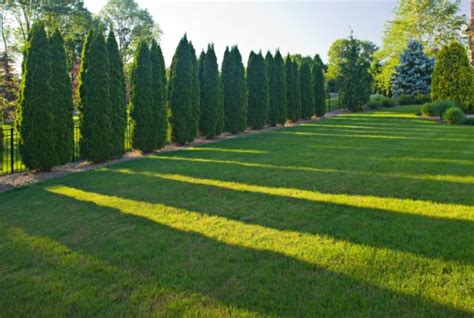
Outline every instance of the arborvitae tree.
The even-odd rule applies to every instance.
[[[152,67],[149,48],[146,42],[142,41],[137,49],[132,69],[131,82],[130,113],[132,120],[132,144],[134,148],[146,153],[153,151],[155,147],[155,142],[154,121],[152,107],[153,98],[152,97]]]
[[[325,116],[326,108],[326,94],[325,85],[324,68],[323,63],[319,55],[315,55],[314,62],[312,73],[313,73],[313,86],[314,104],[315,114],[319,117]]]
[[[274,59],[270,51],[268,51],[265,57],[269,87],[269,110],[268,123],[272,126],[276,126],[277,122],[278,112],[276,100],[276,89],[277,91],[276,82],[276,75],[275,70]]]
[[[424,53],[422,44],[415,40],[411,40],[409,43],[407,48],[400,57],[400,65],[395,68],[395,73],[391,82],[391,86],[392,94],[396,96],[405,95],[409,95],[414,96],[418,94],[429,94],[430,92],[431,78],[434,66],[434,59],[428,57]]]
[[[221,108],[224,106],[222,100],[223,96],[221,91],[222,87],[220,79],[216,55],[215,54],[213,45],[209,45],[207,51],[208,52],[202,52],[199,59],[200,100],[200,131],[202,135],[208,138],[212,138],[221,133],[222,122],[223,120]]]
[[[63,164],[67,163],[72,159],[74,148],[74,131],[73,110],[72,91],[71,80],[67,66],[67,59],[63,39],[59,31],[55,31],[50,40],[50,44],[52,63],[51,83],[51,91],[50,100],[52,112],[54,116],[54,129],[56,136],[56,154],[58,157],[58,163]]]
[[[23,64],[23,71],[16,125],[19,132],[21,141],[20,150],[23,161],[29,169],[49,170],[55,165],[59,163],[59,158],[57,152],[57,138],[55,128],[56,117],[53,108],[51,98],[52,89],[50,84],[51,78],[51,55],[50,44],[46,34],[42,23],[37,22],[33,26],[30,32],[25,57]]]
[[[300,76],[301,98],[301,104],[302,106],[301,117],[305,119],[309,119],[313,116],[314,112],[314,101],[312,76],[311,67],[307,61],[302,61],[300,69]]]
[[[247,121],[249,126],[253,129],[262,129],[268,121],[269,105],[269,89],[267,73],[264,56],[260,53],[256,54],[252,51],[250,54],[248,63],[247,72],[248,94],[248,108]]]
[[[177,48],[172,61],[169,88],[169,102],[171,110],[171,115],[170,120],[172,128],[171,139],[178,144],[184,144],[194,139],[196,127],[194,122],[194,118],[196,114],[195,105],[194,68],[188,41],[185,35],[181,40]]]
[[[225,130],[234,134],[244,131],[246,127],[247,107],[248,102],[247,95],[247,90],[245,78],[245,71],[241,55],[236,45],[229,50],[227,47],[225,52],[222,67],[222,77],[224,96]]]
[[[472,72],[465,48],[457,42],[453,42],[449,45],[443,47],[437,56],[433,74],[431,89],[431,96],[433,100],[440,100],[444,99],[454,101],[466,110],[470,107],[471,94],[474,94],[472,90]]]
[[[126,102],[126,96],[125,79],[122,59],[118,47],[114,33],[111,31],[108,36],[107,41],[107,45],[110,67],[110,89],[111,111],[110,117],[112,124],[112,136],[111,141],[113,145],[112,152],[112,157],[121,157],[125,151],[125,144],[124,139],[128,121]]]
[[[192,104],[193,106],[193,114],[191,122],[191,128],[189,132],[190,133],[188,142],[191,142],[198,136],[199,132],[200,110],[200,92],[199,71],[199,67],[197,59],[196,52],[193,45],[191,41],[189,41],[188,46],[190,57],[191,62],[193,70],[193,86],[192,84],[193,92]]]
[[[276,122],[278,124],[284,125],[286,121],[287,117],[287,84],[285,63],[279,51],[277,49],[274,59],[275,89],[275,107],[277,111]]]
[[[298,67],[296,63],[292,61],[291,57],[288,55],[285,62],[286,71],[287,87],[287,104],[288,108],[287,111],[287,115],[288,119],[294,122],[298,121],[301,116],[301,91],[300,84]]]
[[[110,95],[110,70],[108,52],[104,37],[98,32],[90,31],[83,48],[79,87],[80,97],[80,101],[79,108],[81,112],[80,119],[81,132],[80,145],[81,158],[96,162],[104,161],[111,158],[113,147],[112,138],[113,134],[111,116],[112,109]]]
[[[154,148],[158,149],[164,147],[166,143],[167,131],[167,124],[166,93],[166,73],[164,60],[161,48],[154,39],[151,48],[152,78],[152,101],[153,123],[153,130],[155,134],[154,141]]]
[[[371,65],[371,50],[362,42],[352,37],[352,34],[349,39],[343,43],[341,50],[340,74],[337,79],[337,85],[339,92],[339,97],[342,105],[343,105],[354,111],[360,111],[363,105],[367,103],[369,100],[371,92],[373,79],[369,72],[369,69]]]

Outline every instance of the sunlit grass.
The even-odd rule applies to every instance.
[[[473,317],[474,307],[472,282],[474,270],[474,167],[471,163],[474,153],[473,126],[451,127],[415,117],[418,107],[401,107],[367,113],[349,114],[295,127],[276,130],[168,153],[162,153],[12,191],[0,195],[0,316],[39,317],[69,316],[88,317],[154,316],[163,317]]]

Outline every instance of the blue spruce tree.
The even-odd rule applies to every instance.
[[[429,94],[430,92],[431,78],[434,67],[434,60],[424,54],[422,44],[413,39],[409,43],[407,48],[400,57],[400,64],[396,69],[396,71],[392,79],[392,92],[393,96],[408,95],[414,96],[418,94]]]

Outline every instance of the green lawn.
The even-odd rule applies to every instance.
[[[403,107],[369,113],[351,114],[297,127],[273,131],[178,152],[164,154],[50,181],[0,195],[0,316],[102,316],[171,316],[216,317],[227,316],[338,317],[353,316],[392,317],[415,316],[438,317],[473,317],[474,311],[474,127],[444,125],[416,118],[417,107]]]

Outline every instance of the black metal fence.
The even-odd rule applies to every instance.
[[[1,163],[0,166],[0,175],[4,175],[9,174],[27,171],[28,170],[21,159],[20,146],[21,140],[18,131],[12,127],[10,128],[3,128],[3,149],[3,154],[0,154]],[[72,162],[81,161],[79,144],[80,136],[80,127],[77,122],[74,127],[74,148]],[[132,149],[130,123],[128,123],[125,135],[125,150],[128,151]]]

